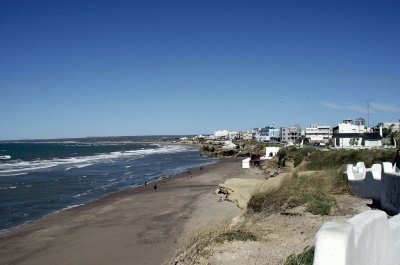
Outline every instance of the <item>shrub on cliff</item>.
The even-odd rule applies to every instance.
[[[306,247],[303,251],[303,252],[297,255],[293,254],[288,257],[285,263],[285,265],[311,265],[313,264],[314,256],[314,247]]]
[[[395,155],[395,150],[377,149],[370,150],[370,149],[355,150],[351,150],[339,149],[340,150],[320,151],[312,152],[306,159],[307,163],[305,168],[309,170],[319,170],[339,168],[340,167],[347,164],[354,164],[361,161],[365,163],[366,167],[370,167],[375,163],[379,163],[387,161],[392,162]]]
[[[280,150],[278,154],[278,162],[284,157],[287,159],[292,160],[295,167],[299,166],[304,160],[304,170],[316,170],[337,169],[347,164],[354,164],[358,162],[363,161],[368,168],[375,163],[379,163],[387,161],[391,163],[395,155],[395,149],[368,149],[352,150],[340,149],[325,151],[318,150],[311,147],[307,147],[300,149],[293,147],[289,147]]]
[[[329,194],[331,190],[336,184],[337,182],[335,178],[331,177],[331,172],[322,173],[320,172],[303,175],[298,175],[295,173],[292,177],[284,179],[279,189],[267,192],[255,193],[250,199],[248,205],[248,210],[255,212],[263,212],[268,213],[281,211],[302,205],[305,205],[307,210],[312,213],[318,215],[328,215],[333,207],[337,207],[336,200]]]
[[[278,153],[278,163],[279,163],[283,160],[287,159],[293,161],[294,168],[300,165],[305,159],[307,157],[312,153],[316,151],[316,149],[310,147],[300,148],[295,147],[291,146],[293,147],[289,147],[281,149]]]

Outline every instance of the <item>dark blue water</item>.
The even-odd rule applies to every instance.
[[[8,229],[70,206],[82,204],[106,194],[130,187],[153,181],[162,177],[182,172],[190,168],[215,162],[209,158],[200,156],[198,149],[190,146],[176,145],[132,144],[103,144],[77,143],[73,144],[37,143],[0,143],[0,155],[11,155],[12,159],[0,162],[0,230]]]

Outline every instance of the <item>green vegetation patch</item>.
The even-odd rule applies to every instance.
[[[312,213],[316,215],[329,215],[330,212],[332,207],[337,206],[336,200],[332,197],[325,193],[321,192],[318,192],[314,193],[303,194],[303,199],[302,201],[307,204],[307,210]]]
[[[289,256],[286,260],[285,265],[311,265],[313,264],[314,254],[314,247],[306,247],[303,251],[303,252],[297,255],[293,254]]]
[[[375,150],[350,150],[342,149],[325,151],[321,151],[314,148],[306,148],[300,149],[293,147],[289,148],[281,149],[278,155],[278,161],[283,160],[286,158],[293,161],[295,167],[304,172],[294,173],[292,177],[285,179],[279,189],[265,193],[257,193],[252,196],[248,204],[248,208],[255,212],[276,212],[302,205],[306,206],[308,211],[315,214],[326,215],[331,211],[332,207],[337,207],[336,201],[331,194],[352,194],[346,179],[342,176],[347,164],[354,164],[362,160],[367,167],[371,167],[373,163],[380,163],[386,161],[392,161],[395,154],[395,150],[374,149]]]
[[[395,155],[395,149],[362,149],[358,150],[338,149],[332,149],[323,151],[310,147],[305,147],[300,149],[295,147],[289,147],[279,150],[279,159],[284,156],[287,159],[293,161],[294,167],[298,167],[302,162],[305,162],[303,169],[306,170],[319,170],[336,169],[347,164],[354,164],[361,161],[365,163],[366,167],[370,167],[375,163],[387,162],[392,162]]]
[[[365,163],[366,167],[371,167],[375,163],[392,162],[395,155],[395,150],[374,149],[372,150],[367,149],[359,150],[353,150],[337,149],[339,150],[321,151],[315,151],[309,154],[306,159],[307,161],[306,170],[315,170],[336,169],[344,165],[349,164],[354,164],[361,161]]]
[[[217,244],[221,244],[227,241],[229,242],[236,241],[253,241],[262,240],[262,231],[254,228],[254,219],[250,218],[246,218],[235,225],[231,225],[231,220],[227,219],[217,225],[208,226],[193,234],[183,242],[176,252],[173,263],[177,260],[182,261],[178,264],[195,264],[199,257],[210,255],[211,251],[208,247]]]
[[[329,192],[333,185],[331,182],[336,183],[335,179],[331,176],[331,172],[318,172],[299,176],[300,175],[295,174],[290,178],[283,180],[281,187],[276,190],[268,192],[254,194],[249,201],[247,208],[255,212],[276,212],[302,205],[306,206],[307,210],[314,214],[321,215],[328,215],[333,207],[337,207],[337,201],[329,193]]]

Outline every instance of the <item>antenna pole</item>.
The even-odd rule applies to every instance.
[[[367,104],[367,125],[369,129],[370,126],[370,101],[372,100],[368,99],[366,100]]]

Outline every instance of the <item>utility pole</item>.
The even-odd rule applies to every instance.
[[[372,99],[368,99],[366,100],[367,104],[367,125],[368,129],[370,126],[369,122],[370,114],[370,110],[369,105],[371,104],[369,104],[371,100]]]

